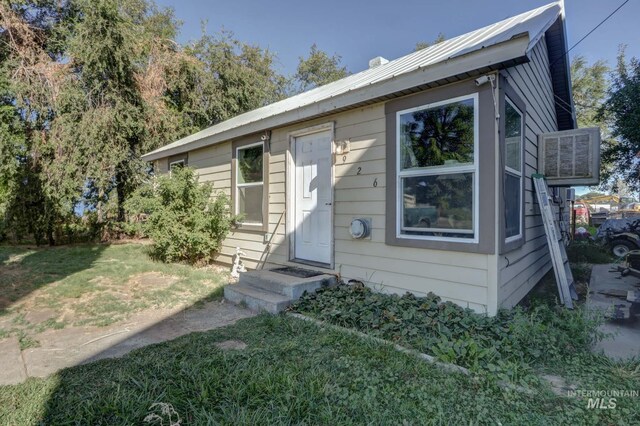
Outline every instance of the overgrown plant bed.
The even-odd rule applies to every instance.
[[[502,311],[495,317],[480,315],[449,302],[442,302],[440,298],[432,294],[425,297],[417,297],[408,293],[402,296],[377,293],[364,286],[343,285],[322,289],[315,294],[306,294],[290,310],[338,325],[359,330],[389,340],[434,356],[445,362],[453,363],[473,370],[494,372],[499,378],[522,382],[536,366],[542,366],[553,360],[588,352],[590,347],[599,337],[596,330],[601,321],[598,315],[579,307],[573,311],[536,301],[526,310],[520,307],[507,311]]]

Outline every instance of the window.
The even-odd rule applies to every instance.
[[[477,193],[477,142],[478,136],[477,95],[472,95],[398,112],[397,117],[398,224],[397,235],[402,238],[459,240],[465,242],[477,242]]]
[[[236,148],[235,210],[236,214],[240,215],[242,224],[262,226],[265,221],[263,209],[264,203],[264,144],[261,142],[257,143]]]
[[[523,118],[521,113],[508,98],[506,98],[505,107],[505,159],[504,192],[505,237],[507,242],[516,240],[522,236],[522,181],[523,177],[522,168],[523,136]]]
[[[183,168],[185,167],[185,163],[183,159],[169,163],[169,170],[172,171],[175,169],[179,168]]]
[[[188,153],[183,153],[181,154],[173,155],[168,158],[168,171],[170,172],[175,169],[178,168],[183,168],[187,166],[188,160]]]

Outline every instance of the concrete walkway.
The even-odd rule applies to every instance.
[[[617,319],[609,319],[599,328],[602,332],[613,335],[594,346],[594,352],[601,352],[613,359],[625,359],[640,355],[640,304],[628,302],[626,296],[628,291],[640,290],[640,278],[629,276],[623,277],[617,272],[610,272],[614,265],[594,265],[589,286],[589,297],[587,307],[604,310],[608,316],[617,316]]]
[[[125,322],[105,327],[70,327],[58,330],[49,330],[32,337],[40,343],[39,347],[20,350],[18,339],[14,337],[0,340],[0,385],[4,385],[20,383],[30,377],[45,377],[64,368],[106,358],[120,357],[135,349],[152,344],[170,340],[189,333],[208,330],[232,324],[238,320],[256,315],[252,311],[223,301],[208,302],[201,308],[192,307],[185,310],[150,310],[134,314]]]

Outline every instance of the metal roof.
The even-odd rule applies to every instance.
[[[426,87],[428,83],[480,69],[506,63],[517,58],[524,58],[552,25],[564,14],[562,2],[555,2],[453,38],[378,66],[349,76],[345,78],[237,116],[217,124],[144,155],[143,159],[149,161],[225,141],[252,133],[354,107],[372,99],[386,99],[390,94],[406,91],[419,86]]]

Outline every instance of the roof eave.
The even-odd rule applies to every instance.
[[[383,82],[349,91],[340,95],[255,121],[172,148],[164,147],[143,155],[142,160],[153,161],[177,154],[232,140],[246,135],[280,127],[290,124],[380,101],[392,97],[403,96],[407,90],[423,87],[428,88],[429,84],[440,81],[446,83],[448,79],[463,75],[470,77],[492,70],[496,70],[519,63],[528,61],[529,36],[525,33],[504,42],[487,47],[428,66],[420,68],[398,77],[393,77]]]

